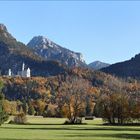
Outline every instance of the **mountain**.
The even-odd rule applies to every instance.
[[[47,61],[42,58],[36,54],[35,55],[34,51],[22,43],[17,41],[8,31],[5,25],[1,24],[0,25],[0,69],[2,74],[7,74],[9,67],[15,73],[17,73],[17,71],[21,70],[21,66],[23,62],[29,67],[31,68],[31,72],[33,76],[44,76],[55,75],[63,73],[65,73],[65,69],[60,63],[53,61]]]
[[[113,75],[125,78],[130,77],[138,79],[140,79],[140,54],[137,55],[129,60],[122,62],[111,65],[109,67],[101,69],[103,70],[101,71],[107,72],[105,73],[113,74]]]
[[[103,68],[107,67],[111,64],[104,63],[100,61],[95,61],[91,63],[88,65],[90,68],[96,69],[94,70],[99,70]]]
[[[86,65],[82,55],[81,53],[77,53],[62,47],[61,46],[57,44],[45,37],[41,36],[35,36],[37,37],[33,37],[29,43],[26,45],[28,46],[32,49],[34,49],[35,53],[39,55],[47,60],[54,60],[59,62],[70,67],[79,66],[84,66]]]

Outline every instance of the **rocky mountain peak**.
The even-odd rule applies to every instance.
[[[99,61],[95,61],[93,62],[88,65],[89,67],[94,69],[97,70],[104,68],[109,66],[110,64]]]
[[[6,31],[7,33],[7,29],[5,25],[4,24],[0,24],[0,31]]]
[[[43,36],[35,36],[35,38],[34,36],[28,44],[30,47],[34,48],[38,47],[44,49],[48,49],[48,47],[53,47],[52,42],[52,41],[47,38]]]
[[[8,31],[6,26],[4,24],[0,24],[0,37],[3,37],[11,39],[15,39]]]
[[[48,60],[53,60],[58,61],[63,64],[65,65],[72,66],[72,67],[75,66],[81,66],[85,65],[85,62],[81,53],[78,53],[65,48],[55,43],[47,38],[43,36],[36,36],[31,39],[31,41],[26,45],[33,49],[36,53],[37,54],[42,57]]]

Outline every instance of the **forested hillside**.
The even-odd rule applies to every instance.
[[[47,78],[39,77],[26,78],[16,77],[1,77],[0,81],[1,80],[4,84],[3,93],[5,97],[4,105],[6,110],[9,114],[15,114],[22,111],[26,114],[36,115],[40,115],[52,117],[68,117],[72,123],[76,123],[77,117],[81,116],[92,115],[103,117],[111,123],[125,123],[129,118],[136,119],[139,117],[139,105],[140,93],[139,95],[140,87],[140,83],[137,81],[132,79],[126,80],[119,79],[110,75],[98,71],[94,71],[87,69],[75,68],[69,70],[68,74],[55,76]],[[117,115],[125,115],[121,117]]]

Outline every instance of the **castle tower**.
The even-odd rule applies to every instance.
[[[25,69],[25,64],[23,62],[22,67],[22,71],[26,70]]]
[[[10,68],[8,71],[8,76],[12,76],[12,72]]]
[[[26,77],[31,77],[31,72],[29,67],[27,70]]]

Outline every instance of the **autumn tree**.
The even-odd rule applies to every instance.
[[[35,110],[33,105],[32,104],[30,100],[29,102],[28,105],[29,103],[28,108],[28,114],[30,115],[34,115],[35,114]]]
[[[45,112],[46,103],[41,99],[37,99],[35,102],[35,109],[36,115],[43,115],[44,110]]]
[[[78,123],[79,117],[84,116],[85,114],[86,102],[85,98],[86,99],[87,94],[90,87],[90,83],[85,80],[81,78],[75,77],[67,77],[66,82],[62,83],[61,87],[59,88],[58,101],[58,106],[59,106],[61,111],[63,115],[64,116],[68,118],[69,122],[69,123],[73,124]]]
[[[22,103],[23,112],[26,114],[28,113],[28,109],[29,109],[28,105],[24,99]]]
[[[96,108],[98,109],[99,116],[103,118],[104,121],[106,121],[111,124],[124,124],[129,118],[129,99],[130,99],[128,95],[124,93],[105,93],[101,95],[96,104]]]
[[[140,116],[140,111],[139,107],[140,103],[139,101],[140,97],[140,85],[139,85],[136,83],[129,83],[121,81],[116,80],[108,81],[108,88],[102,88],[101,93],[99,97],[96,102],[95,111],[96,109],[96,114],[100,117],[101,117],[106,121],[111,124],[122,124],[120,125],[127,123],[133,123],[134,120],[139,120]]]
[[[0,125],[4,123],[8,118],[8,116],[5,112],[3,108],[3,101],[4,97],[2,93],[2,90],[3,86],[4,86],[2,81],[0,81]]]

